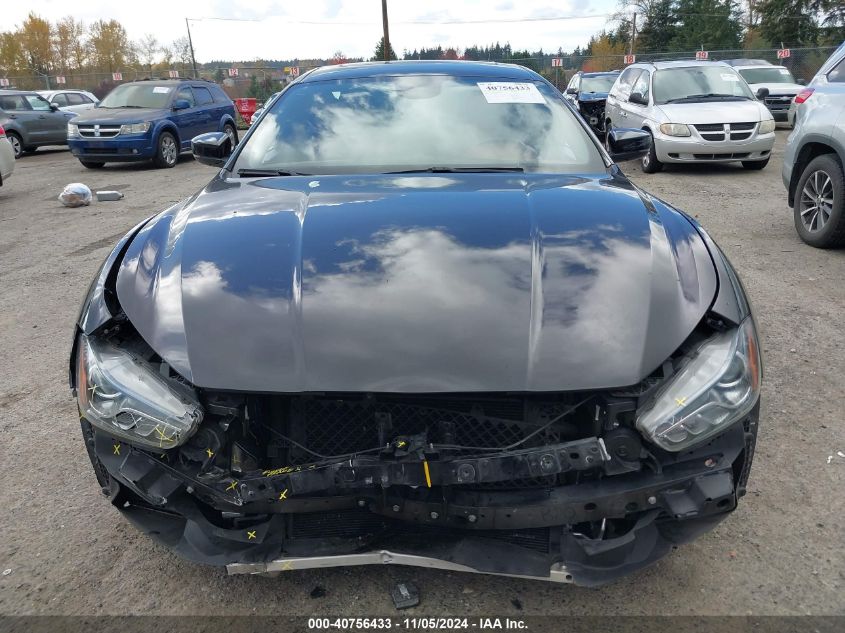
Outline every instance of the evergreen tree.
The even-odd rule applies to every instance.
[[[385,59],[384,54],[384,37],[381,37],[375,49],[374,54],[372,61],[382,61]],[[398,58],[391,43],[389,53],[389,60],[397,60]]]
[[[760,34],[774,45],[779,46],[781,42],[788,47],[808,46],[816,43],[819,35],[819,27],[817,22],[812,0],[761,0],[757,5],[757,10],[760,17]]]
[[[670,43],[670,48],[677,50],[693,50],[703,46],[707,50],[719,50],[739,48],[743,30],[739,8],[734,0],[678,0],[676,4],[677,29]]]
[[[641,24],[636,40],[636,51],[644,53],[666,51],[670,50],[671,43],[676,34],[676,26],[677,18],[675,12],[675,0],[654,0],[644,5]]]

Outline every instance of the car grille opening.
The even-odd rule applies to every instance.
[[[84,125],[82,124],[78,126],[79,135],[85,138],[111,138],[117,136],[120,132],[120,126],[112,126]]]

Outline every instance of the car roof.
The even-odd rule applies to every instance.
[[[612,71],[588,72],[579,71],[583,78],[584,77],[610,76],[619,75],[622,71],[616,70]]]
[[[678,60],[669,60],[667,61],[639,62],[631,66],[640,67],[652,67],[658,70],[661,69],[707,66],[728,66],[725,62],[717,61]]]
[[[299,82],[306,82],[380,76],[440,74],[441,75],[482,77],[500,79],[534,81],[541,78],[538,74],[523,66],[493,62],[460,61],[450,60],[401,60],[386,62],[365,62],[324,66],[313,70],[303,75]]]
[[[0,94],[15,95],[27,95],[38,94],[37,91],[31,90],[7,89],[0,90]]]

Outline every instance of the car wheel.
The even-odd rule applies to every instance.
[[[23,153],[23,143],[21,137],[16,133],[7,131],[6,135],[9,142],[11,144],[14,151],[14,156],[16,159],[21,157]]]
[[[161,168],[171,168],[175,166],[178,160],[179,152],[178,142],[172,133],[168,132],[162,132],[158,140],[158,145],[156,154],[153,160],[155,166]]]
[[[655,144],[653,136],[649,131],[651,138],[650,148],[648,153],[644,155],[641,161],[642,171],[648,174],[656,173],[662,171],[664,165],[657,158]]]
[[[226,124],[223,129],[223,131],[229,138],[231,142],[231,148],[233,151],[238,142],[237,133],[234,127],[230,124]]]
[[[845,245],[845,187],[845,177],[841,163],[832,155],[828,154],[816,158],[807,165],[798,181],[793,210],[796,229],[802,240],[812,246],[819,248],[830,248]]]
[[[742,165],[744,169],[751,170],[761,170],[765,168],[769,162],[769,158],[761,161],[742,161]]]
[[[98,169],[104,167],[105,163],[100,161],[89,161],[80,159],[80,163],[85,167],[89,169]]]

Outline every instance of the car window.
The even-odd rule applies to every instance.
[[[64,93],[59,93],[54,95],[51,102],[56,105],[62,107],[69,105],[68,99],[68,95]]]
[[[452,76],[383,76],[307,82],[289,87],[263,115],[237,159],[234,169],[284,170],[310,174],[379,173],[436,168],[519,168],[529,171],[553,173],[589,172],[605,169],[601,153],[557,91],[544,82]]]
[[[780,83],[795,84],[794,78],[788,69],[784,67],[764,67],[762,68],[756,68],[742,69],[737,72],[750,84],[769,83]]]
[[[86,104],[91,102],[88,100],[82,94],[78,93],[69,93],[66,95],[68,104],[73,106]]]
[[[756,99],[748,86],[737,73],[734,69],[723,65],[702,65],[696,66],[662,69],[656,71],[653,78],[654,101],[658,104],[664,104],[674,101],[695,99],[699,100],[722,97],[733,97],[749,99]]]
[[[616,95],[623,98],[627,98],[630,94],[634,83],[641,72],[642,72],[640,68],[628,68],[623,72],[619,78],[618,83],[615,84],[614,93]]]
[[[196,107],[196,101],[194,95],[189,86],[182,86],[178,91],[175,98],[178,99],[183,99],[188,101],[191,107]]]
[[[591,93],[608,93],[616,80],[617,75],[598,75],[596,76],[583,76],[582,92]]]
[[[0,109],[8,111],[22,111],[29,110],[27,104],[22,95],[0,95]]]
[[[223,90],[216,86],[209,86],[216,102],[220,102],[231,103],[231,100],[228,96]]]
[[[25,95],[25,98],[29,104],[32,110],[41,111],[51,111],[50,103],[45,99],[39,95]]]
[[[648,100],[649,98],[649,93],[650,73],[644,70],[639,76],[632,88],[631,92],[632,94],[637,92],[641,94]]]
[[[580,76],[576,74],[571,80],[568,86],[567,85],[567,90],[571,89],[577,91],[578,87],[578,81]]]
[[[203,87],[193,87],[193,91],[197,99],[198,105],[206,105],[212,103],[213,99],[211,93],[207,88]]]
[[[172,85],[157,85],[151,82],[125,84],[118,86],[107,95],[100,103],[101,108],[120,108],[124,107],[145,108],[166,108],[174,91]]]
[[[827,76],[828,81],[831,82],[838,83],[845,82],[845,56],[843,59],[839,61],[839,63],[831,69]]]

